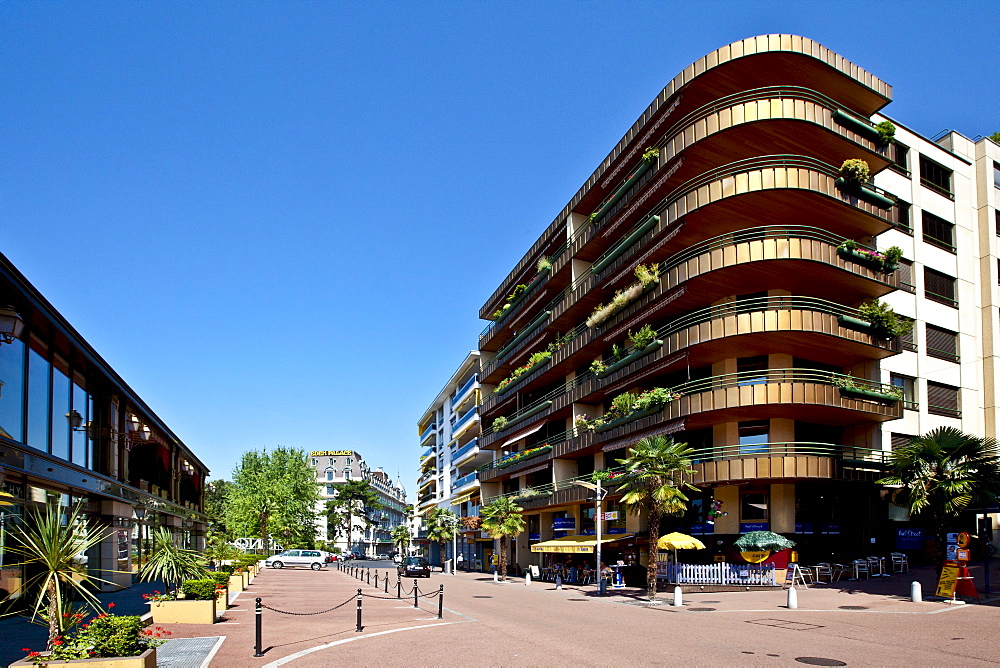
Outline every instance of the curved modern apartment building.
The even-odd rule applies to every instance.
[[[796,536],[801,548],[822,553],[893,549],[897,516],[878,480],[893,440],[947,423],[983,434],[982,421],[963,417],[961,404],[990,404],[977,369],[937,368],[958,363],[957,352],[927,358],[927,347],[970,336],[968,363],[982,365],[978,344],[985,312],[996,329],[996,275],[981,297],[958,284],[962,252],[968,253],[971,286],[997,268],[991,218],[989,240],[946,241],[948,227],[976,208],[974,188],[946,185],[979,164],[954,146],[929,142],[897,125],[897,139],[887,140],[875,127],[893,91],[885,82],[810,39],[788,35],[766,35],[730,44],[695,61],[668,84],[481,307],[480,317],[490,321],[480,337],[482,402],[479,447],[495,454],[477,473],[484,504],[499,494],[514,495],[528,516],[528,533],[518,537],[511,559],[523,565],[538,562],[529,544],[566,534],[593,532],[592,492],[572,482],[597,470],[614,469],[631,444],[648,435],[667,434],[695,449],[693,504],[676,528],[729,542],[743,531],[765,528]],[[886,337],[858,308],[874,300],[884,300],[918,323],[909,336]],[[630,535],[643,529],[639,520],[620,511],[613,491],[608,510],[621,512],[603,531]],[[875,180],[851,185],[841,175],[841,164],[848,159],[865,160]],[[899,262],[884,261],[878,253],[895,244],[905,253]],[[642,408],[614,407],[615,398],[630,392]],[[967,290],[970,317],[959,317],[957,291]],[[711,522],[709,510],[715,500],[727,514]],[[644,560],[646,550],[640,541],[631,548]],[[932,370],[945,380],[927,380]]]

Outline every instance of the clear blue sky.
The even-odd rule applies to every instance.
[[[951,128],[970,136],[1000,131],[1000,3],[961,3],[469,2],[465,3],[43,2],[4,1],[0,11],[0,248],[219,477],[228,477],[241,452],[279,444],[310,449],[358,449],[372,465],[400,471],[412,497],[417,460],[416,421],[478,338],[480,305],[664,85],[687,64],[719,46],[760,33],[796,33],[818,40],[896,87],[887,113],[924,135]]]

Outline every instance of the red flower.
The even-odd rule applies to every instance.
[[[29,653],[29,658],[31,658],[36,657],[40,655],[40,652],[34,651]]]
[[[109,603],[107,607],[110,609],[111,608],[115,607],[115,603],[111,602],[113,603]]]
[[[22,648],[22,650],[20,651],[28,652],[32,651],[29,649],[31,648]]]
[[[52,644],[57,646],[63,644],[63,641],[61,640],[54,640]]]

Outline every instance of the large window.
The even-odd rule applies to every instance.
[[[926,349],[928,357],[929,356],[954,362],[959,362],[958,345],[958,333],[929,324],[926,327]]]
[[[909,148],[906,146],[897,142],[893,142],[889,148],[889,157],[891,161],[890,167],[896,171],[908,176],[909,175],[908,162],[908,156]]]
[[[961,417],[961,411],[959,393],[959,388],[939,383],[928,381],[927,385],[928,399],[928,412],[932,414],[953,417]]]
[[[956,291],[955,278],[941,272],[925,267],[924,270],[925,294],[928,299],[957,308],[958,306]]]
[[[740,516],[740,520],[744,522],[765,521],[768,519],[768,500],[766,492],[750,492],[741,494]]]
[[[16,441],[22,441],[23,437],[24,383],[25,345],[21,340],[15,339],[11,344],[0,344],[0,435]]]
[[[49,429],[50,367],[48,362],[35,348],[34,340],[28,355],[28,423],[27,444],[42,451],[49,452]]]
[[[915,293],[915,285],[913,277],[913,261],[901,258],[899,262],[897,271],[899,278],[900,288],[911,293]]]
[[[903,404],[904,408],[913,409],[917,408],[915,393],[915,379],[911,377],[898,374],[891,374],[890,378],[890,382],[893,386],[901,388],[903,392]]]
[[[737,373],[746,374],[739,377],[738,385],[753,385],[766,383],[766,374],[768,367],[768,355],[745,357],[737,359]],[[753,372],[760,372],[759,374]]]
[[[949,169],[931,160],[925,156],[920,155],[919,163],[921,184],[930,189],[951,199],[953,198],[951,183],[952,170]]]
[[[923,240],[928,243],[955,254],[954,231],[954,224],[947,221],[926,211],[922,211]]]
[[[769,420],[759,420],[757,421],[744,421],[738,423],[739,453],[742,455],[760,453],[766,453],[769,440]]]
[[[70,443],[71,433],[71,428],[68,416],[72,410],[71,399],[71,383],[67,374],[68,368],[64,360],[56,356],[52,369],[51,447],[51,453],[64,460],[71,461]]]
[[[909,235],[912,235],[912,230],[910,218],[910,214],[911,204],[901,200],[897,200],[896,205],[897,216],[895,224],[896,228]]]

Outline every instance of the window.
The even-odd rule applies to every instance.
[[[922,155],[920,155],[919,165],[920,171],[921,184],[950,199],[954,199],[951,189],[951,179],[952,171]]]
[[[958,345],[958,338],[957,333],[935,326],[928,324],[926,327],[926,349],[928,357],[929,356],[954,362],[959,362]]]
[[[916,436],[905,434],[891,433],[891,449],[895,451],[910,444],[913,440],[917,438]]]
[[[917,352],[918,349],[915,338],[915,324],[907,334],[900,336],[900,340],[902,348],[905,351]],[[912,323],[913,319],[903,316],[899,316],[900,319],[904,319]]]
[[[11,344],[0,344],[0,435],[10,438],[16,441],[23,441],[24,381],[25,347],[24,342],[16,338]]]
[[[890,168],[905,175],[909,176],[908,161],[908,156],[909,148],[906,146],[897,142],[893,142],[889,149],[889,157],[891,161]]]
[[[739,451],[740,455],[759,453],[765,453],[767,450],[767,444],[769,441],[769,420],[759,420],[757,421],[744,421],[738,423]]]
[[[331,496],[335,495],[335,486],[333,485],[326,485],[326,495]]]
[[[748,385],[753,385],[766,383],[766,372],[768,368],[768,359],[767,355],[739,358],[737,359],[737,372],[746,375],[740,376],[737,384],[741,386]],[[752,372],[760,372],[762,373],[756,374]]]
[[[333,469],[328,469],[325,471],[326,475],[326,481],[330,481],[334,480],[334,475],[335,473]]]
[[[993,175],[994,185],[996,188],[1000,188],[1000,163],[994,162],[993,165]]]
[[[953,253],[955,253],[954,237],[954,224],[947,221],[926,211],[922,211],[923,240],[926,242]]]
[[[900,288],[911,293],[915,293],[915,286],[913,278],[913,261],[905,259],[900,259],[897,271],[898,272]]]
[[[29,351],[28,370],[28,390],[27,405],[28,409],[27,434],[27,444],[44,452],[49,452],[49,433],[50,369],[49,363],[36,349],[36,341],[32,337]]]
[[[896,212],[896,220],[894,224],[897,229],[907,234],[912,235],[912,229],[910,219],[910,203],[898,199],[895,206]]]
[[[750,492],[741,495],[741,502],[740,521],[759,521],[768,519],[768,505],[767,494],[763,492]]]
[[[928,401],[928,412],[932,414],[960,418],[961,416],[959,397],[959,388],[939,383],[928,381],[927,385]]]
[[[956,308],[959,306],[956,297],[955,278],[926,267],[924,269],[925,295],[928,299]]]
[[[890,379],[890,384],[903,390],[903,404],[904,408],[912,409],[916,409],[917,405],[915,397],[915,378],[897,374],[891,374]]]
[[[995,221],[996,233],[999,237],[1000,235],[1000,210],[996,210],[995,213]]]

